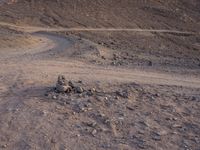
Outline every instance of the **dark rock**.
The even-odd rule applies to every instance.
[[[146,149],[147,148],[146,141],[140,138],[136,137],[134,137],[135,141],[134,139],[136,145],[137,145],[138,148],[142,149]]]
[[[64,76],[63,75],[59,75],[58,77],[57,84],[62,85],[66,85],[66,80]]]
[[[70,86],[66,85],[61,85],[57,83],[56,86],[56,88],[57,92],[62,93],[66,93],[64,92],[69,93],[73,90],[72,89]]]
[[[88,103],[83,101],[84,102],[76,102],[78,103],[74,104],[73,109],[76,113],[79,113],[88,111],[92,109],[91,106],[92,105]]]
[[[126,106],[127,109],[133,111],[134,111],[134,108],[130,106]]]
[[[156,132],[152,132],[151,135],[152,139],[156,141],[160,141],[161,139],[161,138],[160,134]]]
[[[90,96],[95,95],[93,94],[97,91],[95,90],[97,89],[93,88],[88,90],[87,95]]]
[[[85,124],[90,127],[94,127],[93,128],[97,126],[97,123],[95,122],[86,122]]]
[[[192,96],[192,99],[190,100],[195,101],[196,99],[196,97]]]
[[[74,82],[70,81],[69,80],[68,84],[70,87],[75,88],[76,87]]]
[[[50,142],[55,144],[56,143],[56,139],[54,138],[53,138],[50,140],[52,141]]]
[[[146,148],[144,144],[143,143],[139,143],[137,144],[138,148],[143,149],[145,149]]]
[[[126,90],[122,91],[116,91],[116,94],[121,97],[124,98],[129,98],[129,92]]]
[[[119,57],[115,54],[113,54],[113,60],[117,60],[118,58]]]
[[[77,82],[82,84],[84,82],[80,80]]]
[[[83,88],[78,86],[79,87],[75,87],[75,92],[80,94],[81,93],[85,92],[84,91],[84,89]]]
[[[102,59],[106,60],[105,56],[101,56]]]
[[[77,104],[73,106],[73,110],[77,113],[84,112],[85,111],[85,107],[83,105]]]
[[[56,85],[56,88],[57,92],[62,93],[67,92],[67,93],[71,92],[71,87],[66,84],[66,80],[64,76],[63,75],[59,75],[58,78]]]
[[[149,61],[148,64],[148,66],[153,66],[153,65],[152,61]]]

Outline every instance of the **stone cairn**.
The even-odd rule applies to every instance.
[[[67,82],[65,77],[63,75],[59,75],[57,80],[56,87],[56,91],[59,93],[71,93],[73,91],[76,93],[83,93],[84,91],[84,89],[83,88],[79,86],[75,86],[75,84],[71,81]]]

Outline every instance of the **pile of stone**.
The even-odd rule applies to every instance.
[[[78,93],[83,93],[84,91],[84,89],[82,87],[78,86],[77,86],[71,81],[67,82],[65,77],[63,75],[59,75],[58,78],[56,85],[56,91],[59,93],[69,93],[73,92]]]

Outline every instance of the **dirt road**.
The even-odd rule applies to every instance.
[[[200,33],[196,32],[184,31],[172,30],[154,29],[145,29],[135,28],[137,29],[129,28],[64,28],[60,27],[58,28],[54,28],[50,27],[48,28],[29,26],[19,26],[14,24],[8,23],[0,22],[0,26],[5,26],[10,28],[13,29],[25,32],[30,32],[30,33],[42,31],[51,32],[61,32],[78,31],[100,31],[117,32],[146,32],[163,33],[179,34],[182,35],[196,35],[200,34]]]
[[[200,140],[200,32],[199,12],[200,6],[200,0],[152,0],[148,1],[134,0],[55,0],[38,1],[34,0],[0,0],[0,150],[144,150],[191,150],[199,150]]]
[[[63,36],[56,34],[47,32],[48,30],[42,28],[38,29],[30,27],[25,28],[16,26],[12,28],[32,33],[29,35],[40,41],[36,44],[24,46],[23,48],[5,48],[0,50],[0,137],[0,148],[7,149],[15,149],[19,150],[24,149],[64,149],[105,149],[108,143],[109,149],[141,149],[148,148],[155,149],[154,145],[155,141],[161,142],[161,146],[165,149],[172,149],[178,145],[178,150],[183,144],[178,140],[189,135],[198,137],[198,111],[199,113],[198,103],[200,84],[200,77],[189,74],[184,75],[172,73],[159,72],[155,70],[142,70],[108,66],[103,66],[92,64],[87,61],[89,55],[87,51],[96,44],[85,40],[79,40],[74,36]],[[47,91],[54,86],[59,74],[64,74],[67,80],[83,81],[85,87],[89,87],[99,85],[99,89],[103,94],[88,97],[80,94],[68,95],[64,98],[62,94],[60,98],[68,101],[64,104],[60,104],[60,100],[53,96],[54,100],[44,96]],[[134,87],[131,95],[126,99],[116,96],[116,89],[129,90],[130,85]],[[87,106],[92,105],[90,111],[86,112],[76,113],[74,108],[84,103],[87,98]],[[75,52],[80,56],[85,49],[86,52],[83,61],[77,57],[72,57]],[[97,126],[86,128],[85,121],[89,122],[90,127],[90,121],[97,122]],[[180,125],[174,124],[174,120],[189,129],[188,132],[180,130]],[[182,121],[189,121],[194,117],[192,126]],[[169,124],[167,124],[165,119],[173,116]],[[120,138],[126,140],[122,146]],[[196,147],[197,144],[190,142],[191,146]],[[105,123],[105,119],[110,121],[110,124]],[[87,48],[82,47],[83,43],[87,45]],[[177,141],[174,145],[170,140]],[[60,29],[54,29],[51,31],[60,31]],[[180,134],[174,134],[176,130]],[[192,112],[188,113],[189,107]],[[133,137],[132,133],[138,137]],[[191,102],[187,100],[191,98]],[[141,133],[133,133],[137,131]],[[102,137],[103,141],[98,137]]]
[[[92,65],[81,62],[68,58],[68,60],[63,62],[54,60],[59,57],[58,54],[62,54],[64,51],[70,53],[70,51],[74,51],[69,47],[72,45],[73,41],[55,34],[50,34],[46,32],[41,32],[39,33],[33,33],[33,36],[43,39],[43,43],[41,45],[37,45],[37,47],[33,47],[18,51],[19,50],[11,51],[11,50],[7,53],[1,51],[1,63],[2,61],[1,69],[1,73],[5,72],[5,74],[9,70],[12,72],[16,70],[16,68],[23,68],[22,71],[28,73],[22,74],[28,78],[31,76],[31,78],[41,78],[41,72],[46,72],[46,75],[48,75],[50,80],[51,80],[59,74],[64,74],[70,78],[76,76],[76,78],[82,78],[90,80],[110,81],[131,82],[135,82],[147,84],[169,85],[173,85],[191,87],[200,88],[200,78],[195,77],[188,75],[189,76],[183,75],[185,76],[174,74],[164,73],[160,73],[152,71],[145,71],[125,69],[121,68],[121,69],[113,67],[108,67],[106,68]],[[5,65],[2,60],[9,60]],[[36,70],[33,72],[30,70]],[[31,73],[26,71],[31,71]],[[14,63],[11,61],[14,60]]]

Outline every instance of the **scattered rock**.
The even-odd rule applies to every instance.
[[[129,94],[130,95],[128,91],[129,90],[125,90],[121,91],[116,91],[116,94],[121,97],[124,98],[129,98]]]
[[[74,82],[70,81],[67,83],[66,79],[63,75],[59,75],[58,78],[56,85],[56,91],[59,93],[71,93],[73,90],[75,93],[79,93],[80,94],[84,92],[84,89],[81,87],[76,85]],[[80,83],[82,83],[82,81],[77,82]]]
[[[83,88],[78,86],[79,87],[75,87],[75,92],[80,94],[81,93],[85,92],[84,91],[84,89]]]
[[[72,90],[71,86],[70,86],[66,84],[66,80],[64,76],[63,75],[59,75],[58,78],[56,85],[56,89],[58,93],[62,93],[67,92],[67,93],[71,92],[71,88]]]
[[[57,99],[57,96],[55,95],[54,94],[52,98],[54,99]]]
[[[152,61],[148,61],[148,66],[153,66],[153,65]]]
[[[87,92],[87,95],[90,96],[94,95],[96,91],[96,89],[95,88],[91,88],[93,89],[89,89]]]
[[[0,147],[2,148],[7,148],[7,145],[5,144]]]
[[[158,97],[161,96],[157,93],[153,95],[156,97]]]
[[[161,135],[160,134],[156,132],[152,132],[151,135],[152,139],[156,141],[160,141],[161,139]]]
[[[117,64],[114,60],[111,64],[111,65],[115,66]]]
[[[176,128],[182,128],[182,125],[178,124],[174,124],[173,127]]]
[[[80,101],[82,102],[76,102],[73,106],[73,110],[77,113],[85,112],[91,110],[92,110],[91,105],[91,104],[85,101]]]
[[[138,134],[144,135],[145,133],[145,131],[144,130],[140,130],[139,132],[138,130]]]
[[[95,122],[88,122],[84,124],[88,125],[86,126],[92,127],[93,127],[93,128],[97,126],[97,123]]]
[[[108,97],[105,97],[106,102],[108,99]]]
[[[117,60],[118,58],[119,57],[115,54],[113,54],[113,60]]]
[[[96,91],[96,89],[95,88],[91,88],[89,91],[93,93],[97,92]]]
[[[75,136],[79,137],[82,135],[78,134]]]
[[[56,143],[56,139],[54,138],[53,138],[50,140],[52,141],[50,142],[55,144]]]
[[[62,85],[66,85],[66,79],[63,75],[59,75],[58,77],[57,84]]]
[[[150,126],[149,125],[149,124],[143,121],[142,121],[137,122],[143,127],[145,128]]]
[[[70,86],[66,85],[61,85],[57,83],[56,86],[56,88],[57,92],[62,93],[66,93],[64,92],[69,93],[73,90],[72,89]]]
[[[138,148],[142,149],[146,149],[147,147],[146,141],[144,139],[134,136],[133,137],[134,141]]]
[[[130,106],[126,106],[127,109],[133,111],[134,111],[134,108]]]
[[[196,97],[194,96],[192,96],[191,100],[194,101],[196,101]]]
[[[102,59],[105,60],[106,60],[105,56],[101,56]]]
[[[138,148],[143,149],[147,148],[146,147],[144,143],[142,142],[138,142],[140,143],[137,143]]]
[[[74,105],[74,106],[73,110],[77,113],[84,112],[85,111],[85,107],[83,105],[78,104]]]
[[[92,135],[95,136],[96,136],[97,132],[97,130],[95,128],[92,132]]]
[[[68,84],[70,87],[75,88],[75,86],[74,82],[70,81],[69,80]]]

